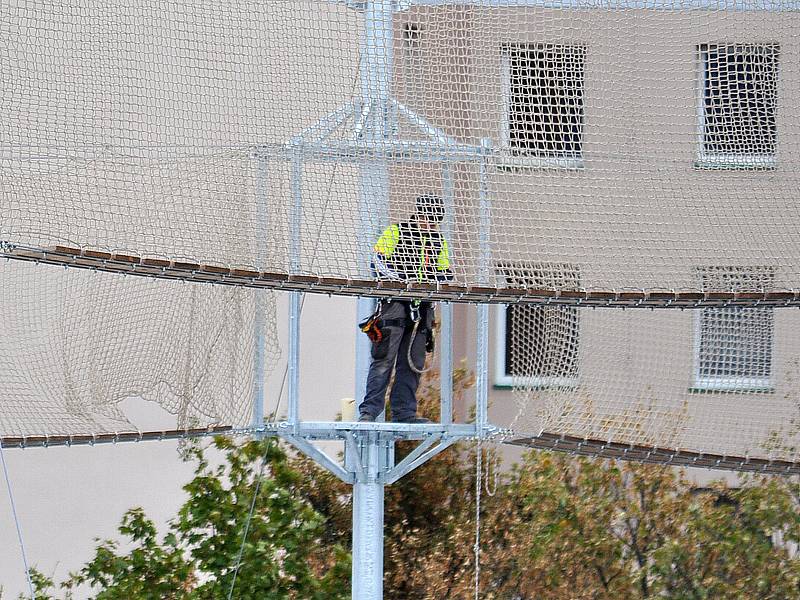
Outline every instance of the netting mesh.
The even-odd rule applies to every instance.
[[[202,428],[211,425],[243,426],[251,423],[255,377],[265,377],[278,359],[273,292],[247,290],[136,278],[12,262],[0,263],[0,322],[3,326],[0,341],[0,434],[13,437],[105,434],[150,429],[161,430]],[[258,338],[264,349],[264,373],[254,373],[254,346]],[[264,324],[262,338],[256,335],[256,311]],[[148,409],[149,402],[161,409]]]
[[[795,417],[793,311],[772,307],[799,301],[800,247],[797,170],[800,118],[794,99],[800,90],[800,5],[795,1],[625,1],[604,2],[515,0],[283,0],[219,3],[148,0],[128,5],[95,0],[82,4],[15,0],[0,9],[5,57],[0,66],[0,242],[7,257],[196,280],[271,287],[324,285],[341,293],[386,293],[369,270],[373,242],[387,223],[407,218],[419,194],[442,196],[447,211],[442,230],[452,252],[452,282],[400,281],[453,300],[515,298],[532,305],[507,308],[506,369],[523,409],[514,426],[740,454],[777,452],[769,435]],[[252,374],[254,293],[125,279],[107,283],[99,274],[56,273],[9,263],[3,267],[4,327],[17,334],[2,374],[24,413],[31,393],[66,406],[94,406],[82,427],[112,427],[123,418],[112,402],[131,394],[158,397],[186,418],[233,420]],[[623,297],[672,304],[678,295],[696,310],[641,313],[583,308]],[[162,355],[164,340],[175,338],[186,348]],[[81,294],[108,316],[80,309]],[[27,381],[22,360],[48,385]],[[130,348],[153,345],[145,360]],[[94,366],[79,377],[73,361]],[[536,305],[553,297],[572,306]],[[225,394],[235,402],[210,409]],[[724,306],[733,298],[746,308]]]
[[[507,318],[509,340],[506,367],[517,404],[516,417],[509,423],[516,432],[548,432],[601,441],[628,443],[717,454],[797,460],[800,347],[793,334],[799,324],[795,309],[720,309],[641,311],[563,307],[518,306],[510,308]]]
[[[155,1],[122,7],[100,1],[81,5],[19,0],[5,7],[0,25],[9,50],[2,66],[2,240],[26,247],[49,248],[57,244],[276,273],[300,273],[345,279],[369,279],[369,240],[391,215],[407,213],[417,193],[436,192],[448,200],[456,284],[505,287],[505,280],[489,263],[536,260],[567,263],[581,269],[581,290],[699,290],[693,268],[719,265],[774,266],[774,290],[799,289],[796,178],[798,117],[791,101],[800,81],[795,70],[797,9],[794,3],[615,3],[596,8],[578,3],[385,1],[355,2],[280,0],[217,5]]]

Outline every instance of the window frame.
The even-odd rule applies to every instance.
[[[495,310],[495,347],[494,351],[495,367],[493,384],[495,388],[511,388],[517,386],[522,386],[532,388],[574,388],[579,386],[580,371],[573,377],[556,377],[540,376],[522,377],[507,374],[507,350],[506,345],[507,309],[515,305],[509,304],[497,304]],[[567,306],[576,310],[576,336],[579,342],[578,347],[578,357],[580,354],[580,343],[581,333],[580,314],[577,307]]]
[[[748,310],[757,310],[770,311],[771,317],[768,352],[770,361],[769,375],[760,377],[714,377],[701,374],[702,334],[703,319],[707,310],[726,310],[737,311],[747,307],[720,307],[711,309],[703,308],[695,310],[693,321],[692,390],[702,392],[712,391],[727,392],[774,392],[775,362],[775,309],[768,307],[749,307]],[[702,289],[707,290],[706,282],[716,280],[717,287],[727,288],[733,291],[749,291],[773,288],[776,272],[773,267],[713,265],[696,268]],[[738,275],[738,280],[733,274]]]
[[[778,143],[779,139],[777,128],[778,94],[779,76],[776,82],[775,115],[776,127],[774,143],[775,148],[774,152],[769,154],[759,153],[732,153],[712,152],[706,150],[706,91],[709,47],[749,46],[754,47],[774,47],[776,51],[775,58],[776,63],[775,67],[778,71],[780,67],[781,45],[776,42],[737,42],[731,43],[708,42],[695,45],[695,52],[697,59],[696,63],[698,76],[696,107],[697,131],[697,153],[694,167],[702,169],[769,170],[777,168]]]
[[[700,309],[695,312],[694,321],[693,381],[692,390],[699,391],[739,392],[743,393],[754,392],[769,392],[774,391],[774,371],[775,339],[774,312],[773,308],[762,307],[754,310],[772,311],[773,319],[770,337],[769,353],[770,357],[770,375],[765,377],[716,377],[702,376],[700,372],[701,336],[703,314],[706,309]],[[728,310],[740,310],[735,307]]]
[[[574,170],[584,169],[585,117],[585,69],[588,56],[588,45],[581,43],[544,43],[524,41],[506,42],[501,44],[501,83],[502,109],[500,133],[500,142],[503,153],[498,166],[512,168],[517,167],[547,169]],[[584,49],[584,76],[581,87],[584,109],[581,118],[580,149],[579,156],[571,157],[544,157],[529,155],[514,155],[512,151],[511,134],[511,121],[510,117],[512,104],[511,75],[511,49],[526,46],[530,48],[550,46],[566,47],[579,47]]]

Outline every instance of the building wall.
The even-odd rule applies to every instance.
[[[559,10],[531,7],[501,8],[463,7],[418,7],[399,18],[397,40],[410,22],[420,31],[414,46],[397,43],[398,95],[453,137],[475,144],[487,137],[495,149],[501,148],[504,115],[502,45],[512,43],[553,43],[587,47],[584,91],[585,108],[582,169],[538,168],[531,162],[495,154],[490,160],[488,188],[492,206],[491,254],[494,261],[533,260],[581,265],[582,284],[589,289],[627,288],[698,289],[692,267],[719,264],[778,266],[777,289],[795,286],[798,241],[795,224],[800,217],[796,204],[799,121],[794,99],[800,87],[798,17],[789,11]],[[701,43],[780,43],[777,125],[779,138],[776,170],[712,170],[695,168],[698,149],[698,47]],[[466,196],[456,203],[466,223],[476,223],[477,170],[460,166],[458,187]],[[475,229],[467,226],[454,232],[469,269],[478,253]],[[431,176],[421,173],[421,188]]]
[[[503,45],[543,43],[586,46],[582,164],[572,169],[495,153],[488,163],[486,195],[491,204],[490,252],[492,264],[512,262],[521,265],[568,265],[577,269],[583,289],[701,289],[699,269],[712,266],[769,267],[776,271],[772,289],[795,288],[798,258],[798,114],[793,99],[800,91],[798,16],[792,12],[694,10],[559,10],[532,6],[498,8],[463,6],[414,7],[397,18],[396,89],[403,101],[454,138],[474,145],[487,138],[495,150],[503,146],[502,124],[505,118]],[[775,310],[771,390],[698,391],[694,376],[697,311],[629,311],[580,309],[579,376],[575,386],[494,390],[492,419],[536,434],[541,429],[598,438],[738,454],[786,456],[767,444],[774,432],[790,447],[797,432],[783,426],[798,414],[796,381],[800,348],[792,333],[800,322],[794,309]],[[732,169],[716,170],[698,167],[699,45],[710,43],[780,44],[777,118],[778,146],[775,170]],[[469,281],[483,251],[478,237],[479,174],[475,164],[453,166],[456,219],[468,224],[452,231],[456,271]],[[444,192],[442,168],[405,166],[399,172],[393,205],[407,210],[416,189]],[[474,356],[474,319],[468,317],[460,342],[460,353]]]

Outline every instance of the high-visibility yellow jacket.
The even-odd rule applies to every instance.
[[[382,234],[375,245],[376,260],[382,261],[387,268],[401,279],[422,282],[445,281],[452,279],[449,248],[447,242],[438,230],[421,230],[414,219],[391,225]]]

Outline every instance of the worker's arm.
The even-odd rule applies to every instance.
[[[387,262],[394,253],[399,242],[400,233],[398,225],[390,225],[383,233],[375,244],[371,265],[376,277],[383,279],[399,280],[403,278],[395,270],[391,268]]]
[[[383,279],[399,280],[403,278],[387,264],[383,256],[379,253],[375,252],[372,258],[372,262],[371,266],[376,277]]]
[[[453,273],[451,267],[449,248],[446,240],[442,237],[442,242],[436,265],[436,280],[440,282],[447,281],[451,281],[453,278]]]

